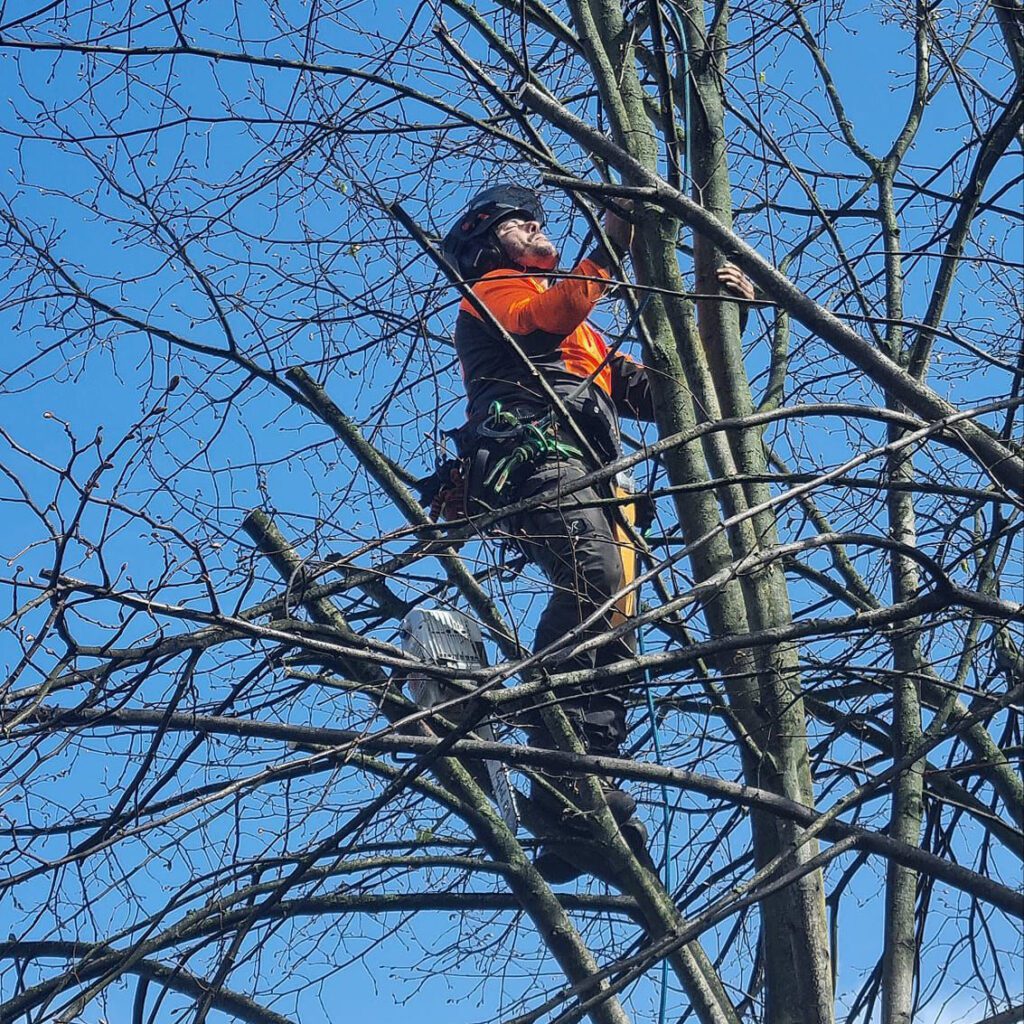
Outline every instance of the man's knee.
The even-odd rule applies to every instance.
[[[567,716],[589,753],[617,756],[627,735],[625,702],[621,697],[611,694],[585,694],[570,701],[566,707]]]

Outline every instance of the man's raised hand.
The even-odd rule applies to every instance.
[[[738,297],[749,301],[755,298],[754,285],[740,268],[727,260],[716,272],[719,282],[725,289]]]

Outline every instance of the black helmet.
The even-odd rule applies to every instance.
[[[441,248],[443,255],[465,277],[476,277],[505,263],[504,254],[491,230],[501,221],[515,214],[523,214],[528,219],[544,224],[544,211],[538,194],[527,188],[511,184],[502,184],[485,189],[474,197],[445,236]]]

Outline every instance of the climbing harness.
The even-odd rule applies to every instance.
[[[559,439],[557,426],[550,412],[537,419],[525,419],[512,410],[503,409],[499,400],[490,405],[488,417],[476,428],[480,435],[506,444],[514,443],[512,450],[497,460],[483,480],[483,486],[497,496],[501,496],[518,468],[552,458],[582,458],[582,452],[577,448]]]

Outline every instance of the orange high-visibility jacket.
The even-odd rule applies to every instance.
[[[520,347],[530,361],[528,366],[494,327],[483,319],[468,298],[461,301],[454,339],[467,391],[469,423],[483,421],[496,399],[504,407],[539,413],[550,405],[532,370],[538,371],[563,400],[568,399],[608,356],[608,347],[600,334],[586,320],[605,291],[609,273],[599,261],[588,257],[572,271],[572,275],[549,285],[545,275],[514,269],[499,269],[489,272],[472,286],[476,296]],[[647,420],[653,419],[653,407],[646,369],[617,351],[569,404],[583,429],[598,431],[594,439],[610,459],[618,453],[618,415]]]

